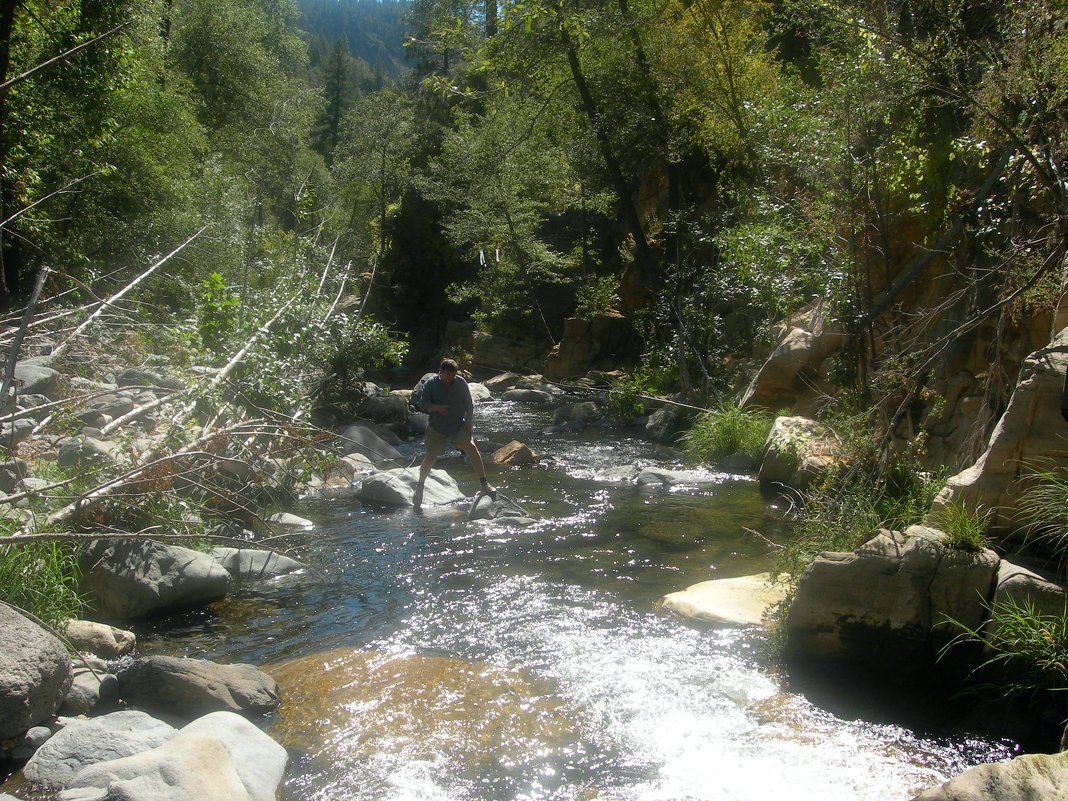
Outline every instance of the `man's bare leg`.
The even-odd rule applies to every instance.
[[[413,498],[413,506],[420,509],[422,500],[425,482],[436,459],[428,454],[424,458],[420,465],[417,486]]]
[[[462,450],[469,458],[476,474],[479,479],[482,492],[490,496],[492,500],[496,500],[497,491],[488,482],[483,460],[479,451],[472,439],[468,438],[467,442],[462,446]]]

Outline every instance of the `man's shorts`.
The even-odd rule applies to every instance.
[[[465,426],[461,426],[453,435],[447,435],[439,432],[432,426],[428,426],[425,435],[425,447],[427,456],[437,458],[445,452],[450,442],[460,450],[471,440]]]

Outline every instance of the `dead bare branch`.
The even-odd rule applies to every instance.
[[[100,306],[61,343],[51,352],[54,357],[64,351],[76,337],[92,324],[97,317],[105,310],[112,305],[174,256],[181,251],[199,236],[208,226],[204,226],[177,248],[158,261],[119,291],[106,300],[102,301]]]

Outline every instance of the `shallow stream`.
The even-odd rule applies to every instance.
[[[771,564],[770,546],[750,529],[779,542],[787,534],[782,512],[751,477],[709,473],[705,483],[650,490],[607,478],[613,469],[629,464],[679,467],[646,440],[595,427],[580,433],[552,432],[550,412],[496,400],[478,408],[475,433],[500,443],[519,438],[544,457],[538,467],[490,469],[491,480],[538,521],[526,529],[466,520],[466,504],[424,510],[368,508],[353,500],[305,501],[292,510],[316,523],[292,540],[309,571],[246,591],[207,612],[141,635],[142,650],[258,664],[280,681],[286,703],[266,727],[293,755],[285,796],[292,801],[394,800],[499,801],[530,799],[625,801],[866,801],[904,800],[976,763],[1011,757],[1013,745],[970,736],[934,716],[917,726],[829,691],[820,705],[790,687],[774,664],[766,633],[751,627],[694,625],[655,609],[659,597],[697,582],[762,572]],[[468,493],[477,489],[473,473],[460,460],[440,462]]]

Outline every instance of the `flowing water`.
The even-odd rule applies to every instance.
[[[674,467],[651,443],[598,428],[576,433],[553,432],[547,411],[495,401],[478,408],[475,432],[499,442],[521,438],[544,457],[539,466],[490,470],[491,479],[537,521],[527,528],[466,520],[466,504],[424,510],[368,508],[351,499],[304,501],[294,511],[316,522],[293,541],[310,570],[253,588],[180,625],[141,634],[148,650],[261,665],[281,683],[284,705],[265,726],[292,751],[285,796],[294,801],[567,799],[609,801],[904,800],[973,764],[1011,757],[1011,744],[975,738],[934,723],[920,731],[848,703],[817,705],[788,687],[774,667],[766,634],[754,627],[695,625],[656,610],[659,597],[697,582],[762,572],[770,566],[769,544],[750,530],[779,541],[786,535],[782,513],[750,477],[711,473],[693,485],[651,489],[612,479],[613,471],[630,464]],[[469,467],[456,460],[441,463],[471,493],[477,485]]]

